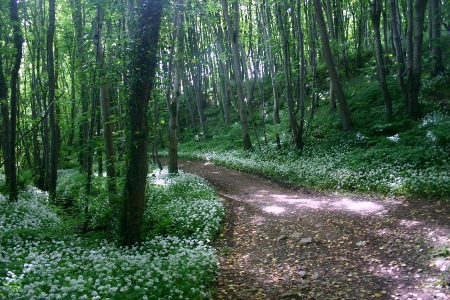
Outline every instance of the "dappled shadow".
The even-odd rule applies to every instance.
[[[442,203],[404,201],[400,199],[381,199],[365,197],[315,193],[281,185],[260,177],[199,162],[186,164],[186,170],[206,178],[231,205],[234,216],[233,234],[229,236],[232,249],[222,256],[217,299],[280,299],[281,295],[301,294],[304,299],[446,299],[450,261],[447,254],[439,252],[442,247],[450,245],[450,207]]]

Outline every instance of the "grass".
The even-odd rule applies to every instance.
[[[145,213],[146,233],[145,241],[141,247],[125,248],[118,247],[113,243],[94,234],[86,235],[80,234],[63,219],[48,202],[48,195],[32,187],[22,192],[18,203],[9,203],[4,196],[0,194],[0,299],[205,299],[210,298],[212,286],[218,266],[216,253],[210,242],[218,232],[224,213],[223,207],[211,188],[202,180],[194,175],[186,174],[170,176],[165,172],[154,172],[149,181],[149,198]],[[59,188],[66,191],[63,198],[72,200],[75,206],[85,201],[83,192],[76,184],[80,185],[80,174],[73,170],[65,170],[60,173]],[[105,207],[107,199],[103,197],[94,197],[89,200],[100,203],[90,203],[90,207]],[[93,209],[92,216],[108,213],[105,209]],[[75,209],[71,214],[78,214]],[[190,192],[185,193],[187,186]],[[96,221],[93,216],[90,221]],[[166,218],[172,222],[165,222]]]

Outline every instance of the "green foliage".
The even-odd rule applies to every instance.
[[[144,230],[147,228],[149,236],[162,235],[176,236],[182,238],[193,238],[204,241],[209,241],[213,239],[219,230],[221,222],[224,216],[224,209],[222,204],[218,200],[213,189],[207,185],[204,179],[191,174],[182,173],[175,175],[168,174],[166,169],[161,172],[157,171],[153,172],[148,194],[148,201],[144,215]]]
[[[148,223],[165,223],[160,214],[151,213],[153,209],[166,213],[178,228],[163,229],[160,225],[160,233],[172,233],[179,236],[155,236],[156,231],[148,232],[149,237],[140,247],[120,248],[103,239],[102,235],[92,234],[79,237],[69,228],[73,223],[60,218],[48,204],[48,195],[32,187],[21,193],[18,203],[9,203],[6,197],[0,194],[0,299],[69,299],[73,297],[77,299],[211,299],[210,290],[214,280],[218,265],[214,248],[206,244],[217,232],[224,213],[223,207],[210,187],[201,179],[193,175],[183,174],[176,176],[155,173],[152,182],[146,214],[155,216],[160,219],[147,219]],[[83,176],[75,170],[61,170],[60,175],[60,194],[72,199],[75,203],[84,201]],[[89,205],[90,210],[105,216],[102,208],[95,207],[104,201],[94,197]],[[93,182],[93,188],[97,191],[104,187],[104,182],[96,177]],[[97,219],[91,214],[92,221]]]
[[[254,173],[310,188],[359,192],[363,193],[438,199],[447,200],[450,193],[450,182],[449,177],[450,161],[448,157],[450,150],[450,117],[442,112],[432,112],[416,123],[409,119],[398,119],[388,123],[383,123],[379,120],[368,117],[373,111],[366,109],[366,126],[361,126],[364,131],[342,133],[339,129],[338,119],[324,110],[319,111],[315,119],[310,123],[304,151],[300,153],[285,145],[282,150],[278,150],[273,142],[263,146],[261,152],[245,152],[238,150],[223,150],[219,145],[200,142],[193,149],[189,143],[180,146],[182,155],[191,158],[211,160],[219,164],[233,168]],[[290,137],[284,126],[280,131],[285,132],[287,141]],[[224,133],[217,133],[218,138],[231,130],[224,129]],[[239,134],[233,138],[239,140]]]
[[[112,217],[111,219],[112,212],[108,202],[108,198],[106,184],[106,177],[98,176],[98,174],[94,174],[91,184],[91,193],[87,196],[86,189],[86,175],[74,169],[58,170],[57,199],[57,204],[65,209],[75,218],[82,221],[87,222],[88,226],[92,228],[113,228],[115,224],[111,224]]]

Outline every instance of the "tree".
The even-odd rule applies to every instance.
[[[374,30],[376,58],[378,69],[378,74],[385,106],[385,112],[387,120],[390,120],[392,117],[392,102],[390,94],[387,86],[386,73],[385,62],[383,57],[384,55],[381,39],[380,22],[381,18],[382,4],[381,0],[371,0],[371,9],[370,11]]]
[[[163,5],[161,0],[139,0],[137,10],[138,18],[133,39],[130,67],[130,93],[128,101],[129,109],[129,126],[127,132],[128,148],[127,167],[124,191],[124,202],[121,223],[121,244],[128,247],[141,242],[141,228],[145,198],[145,191],[148,168],[148,139],[149,135],[148,108],[150,97],[154,84],[154,80],[157,64],[158,44]]]
[[[432,73],[434,77],[444,70],[442,53],[441,38],[441,27],[442,21],[440,0],[430,0],[430,10],[429,14],[430,24],[430,36],[431,44],[432,66]]]
[[[181,81],[182,73],[184,70],[184,30],[184,0],[178,0],[175,19],[175,24],[174,24],[176,33],[175,36],[176,43],[175,58],[175,76],[173,86],[174,86],[172,99],[168,102],[169,116],[169,164],[168,169],[169,173],[178,173],[178,167],[177,159],[178,155],[178,114],[181,91]]]
[[[284,68],[285,88],[286,100],[288,107],[290,130],[291,128],[296,149],[299,150],[302,148],[302,143],[301,136],[299,133],[299,128],[297,120],[296,121],[294,102],[292,93],[291,72],[289,67],[290,63],[290,58],[288,40],[286,35],[286,31],[284,25],[284,21],[282,16],[281,5],[279,2],[277,5],[277,24],[278,24],[281,37],[281,41],[283,50],[283,64]]]
[[[323,53],[324,59],[326,63],[331,81],[339,104],[339,109],[341,118],[342,126],[344,131],[351,130],[352,127],[351,122],[350,112],[348,106],[344,93],[338,72],[335,66],[330,45],[329,39],[323,13],[321,2],[320,0],[314,0],[313,3],[318,25],[322,43]]]
[[[222,7],[223,11],[223,15],[225,20],[228,32],[228,36],[231,42],[233,66],[234,77],[237,88],[239,109],[239,113],[242,127],[242,134],[243,146],[244,150],[249,150],[253,149],[250,137],[249,132],[244,92],[242,84],[242,74],[240,65],[241,61],[241,57],[239,43],[239,5],[237,0],[233,0],[232,6],[233,8],[233,23],[231,20],[228,7],[228,0],[221,0]]]
[[[9,140],[7,143],[9,157],[9,161],[6,160],[5,167],[9,169],[9,171],[4,173],[9,174],[9,181],[8,188],[10,201],[16,201],[18,197],[17,178],[17,171],[16,164],[17,160],[16,151],[16,138],[17,128],[19,85],[19,72],[21,64],[23,39],[20,24],[18,5],[16,0],[10,0],[9,4],[10,8],[10,20],[12,24],[13,32],[13,42],[14,56],[10,76],[10,103],[9,136]]]
[[[413,119],[418,119],[421,115],[418,98],[421,83],[422,63],[423,33],[423,27],[425,16],[425,10],[427,5],[426,0],[414,0],[414,5],[412,0],[407,0],[408,8],[407,17],[408,21],[407,44],[407,54],[408,60],[407,69],[408,79],[407,83],[408,89],[408,109],[409,113]]]
[[[49,118],[51,134],[50,147],[50,156],[49,191],[50,199],[55,200],[56,196],[56,192],[58,157],[58,133],[55,112],[55,97],[56,83],[54,61],[53,43],[55,32],[55,0],[49,0],[49,23],[47,33],[47,61],[48,83],[48,88]]]
[[[275,68],[275,60],[273,50],[273,46],[270,39],[270,26],[271,22],[270,17],[271,16],[270,5],[265,0],[263,6],[261,10],[261,17],[263,26],[263,38],[266,46],[266,50],[270,77],[272,86],[273,106],[273,123],[275,127],[281,123],[280,114],[280,104],[277,86]],[[277,128],[275,134],[275,138],[278,149],[281,149],[281,145],[280,136]]]
[[[104,148],[105,148],[106,160],[107,186],[110,205],[113,209],[117,208],[115,196],[116,190],[116,185],[115,154],[113,140],[113,134],[114,128],[113,117],[111,112],[110,95],[110,85],[108,81],[106,70],[105,52],[102,41],[102,28],[104,20],[103,7],[98,3],[97,10],[97,14],[94,26],[94,48],[97,65],[99,72],[99,79],[100,83],[99,92],[99,96],[103,128]]]

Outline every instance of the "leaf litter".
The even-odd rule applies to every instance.
[[[216,245],[220,254],[220,266],[215,299],[450,299],[450,206],[445,202],[407,201],[403,199],[381,199],[358,196],[328,195],[285,186],[257,176],[227,169],[197,161],[181,161],[180,168],[206,178],[224,199],[227,215],[223,232]]]

